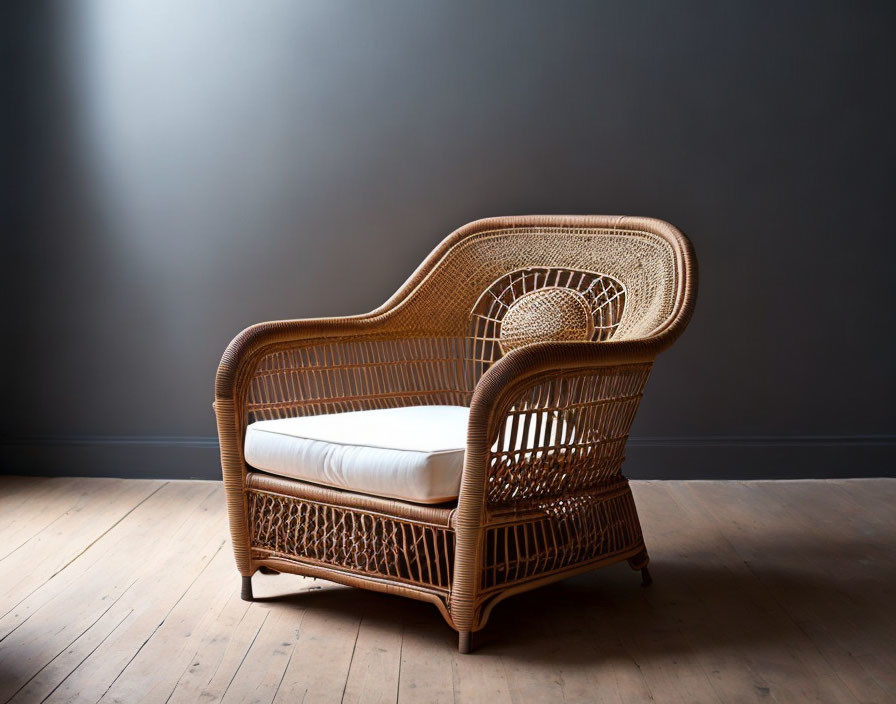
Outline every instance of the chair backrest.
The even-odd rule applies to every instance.
[[[471,374],[475,380],[496,360],[515,347],[537,341],[603,341],[646,337],[687,321],[686,289],[694,267],[690,245],[681,233],[665,222],[644,218],[593,216],[527,216],[479,220],[455,232],[436,249],[399,292],[382,307],[393,325],[416,335],[465,338],[465,359],[472,364]]]
[[[275,350],[261,358],[248,390],[248,421],[292,416],[424,404],[468,405],[480,376],[500,357],[519,346],[544,340],[624,340],[662,333],[670,341],[683,329],[690,314],[695,265],[688,240],[669,224],[653,219],[609,216],[526,216],[479,220],[457,230],[438,246],[393,297],[381,307],[359,318],[376,320],[370,331],[351,338],[309,340],[307,345]]]

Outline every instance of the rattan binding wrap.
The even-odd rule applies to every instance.
[[[677,338],[690,318],[696,294],[696,266],[689,241],[669,224],[646,218],[592,216],[530,216],[479,220],[451,234],[389,301],[371,313],[354,317],[264,323],[247,328],[227,347],[216,380],[216,408],[233,543],[238,570],[245,577],[264,566],[431,601],[462,637],[483,627],[494,604],[509,595],[592,567],[628,559],[634,568],[646,567],[647,556],[631,492],[621,472],[626,440],[655,356]],[[325,488],[252,471],[242,457],[246,425],[256,420],[423,404],[469,405],[471,409],[462,486],[457,504],[430,507]]]

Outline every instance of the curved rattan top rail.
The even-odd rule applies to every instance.
[[[265,483],[248,488],[242,445],[246,425],[255,420],[407,405],[450,404],[471,406],[464,471],[457,507],[449,507],[451,540],[417,543],[431,550],[454,550],[426,564],[438,569],[438,581],[426,582],[425,569],[388,572],[374,560],[367,574],[355,554],[351,565],[333,563],[336,557],[308,558],[306,573],[326,574],[345,582],[440,600],[440,608],[454,627],[463,632],[480,628],[494,602],[506,595],[614,556],[619,559],[643,547],[634,507],[620,472],[627,436],[654,358],[680,335],[692,314],[696,293],[696,263],[689,241],[669,223],[647,218],[613,216],[528,216],[483,219],[464,226],[445,239],[389,301],[370,313],[350,317],[269,322],[251,326],[235,337],[221,360],[215,387],[217,419],[235,555],[242,575],[252,574],[264,554],[251,537],[250,511],[266,511],[268,526],[275,525],[278,501],[246,495]],[[419,508],[369,497],[343,509],[418,525]],[[321,499],[294,481],[289,492],[316,506]],[[305,545],[308,555],[325,553]]]

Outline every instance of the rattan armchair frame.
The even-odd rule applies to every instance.
[[[628,433],[655,357],[675,341],[692,317],[697,285],[696,261],[689,241],[675,227],[656,219],[615,216],[528,216],[483,219],[467,225],[445,239],[389,301],[370,313],[348,317],[268,322],[250,326],[235,338],[224,353],[216,377],[215,404],[233,548],[245,598],[252,599],[251,576],[260,569],[301,574],[432,602],[459,635],[459,650],[469,652],[471,633],[483,628],[495,604],[513,594],[624,559],[649,582],[648,557],[631,491],[621,470]],[[469,405],[468,441],[458,503],[428,506],[348,492],[258,472],[245,464],[243,442],[247,425],[255,420],[421,404]],[[501,335],[501,317],[513,310],[513,335]]]

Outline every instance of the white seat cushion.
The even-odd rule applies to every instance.
[[[458,495],[464,460],[469,409],[461,406],[412,406],[406,407],[322,415],[256,422],[249,425],[246,433],[245,458],[250,466],[270,473],[336,488],[420,503],[439,503],[455,500]]]

